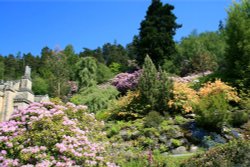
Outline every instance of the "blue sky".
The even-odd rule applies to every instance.
[[[53,49],[58,47],[62,49],[68,44],[72,44],[77,52],[79,52],[86,48],[94,49],[108,42],[112,43],[116,41],[124,46],[132,41],[134,35],[138,34],[141,20],[143,20],[147,9],[152,0],[70,0],[0,0],[0,55],[6,55],[10,53],[17,54],[18,52],[25,53],[31,52],[32,54],[39,55],[42,48],[47,46]],[[214,31],[218,29],[219,20],[225,21],[227,15],[225,10],[231,5],[231,0],[162,0],[163,3],[169,3],[175,6],[174,14],[178,17],[177,22],[183,25],[174,38],[177,42],[183,37],[188,35],[191,31],[195,29],[199,32],[210,31]]]

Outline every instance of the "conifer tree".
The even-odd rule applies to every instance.
[[[154,64],[148,55],[147,54],[143,67],[143,72],[140,78],[139,83],[139,87],[141,102],[147,106],[145,107],[152,108],[152,110],[155,106],[157,102],[158,86],[157,74],[157,70]]]
[[[138,38],[134,38],[134,42],[133,42],[136,47],[136,52],[137,60],[139,64],[143,64],[143,61],[147,53],[157,67],[164,63],[164,59],[171,60],[171,57],[176,53],[175,44],[173,37],[175,34],[176,29],[182,26],[176,23],[176,17],[173,13],[174,6],[167,4],[163,5],[160,0],[152,0],[152,2],[148,9],[145,19],[141,23],[140,32]]]
[[[160,68],[159,74],[154,64],[148,55],[147,54],[143,67],[143,72],[141,76],[139,81],[138,88],[140,92],[140,103],[146,107],[146,110],[143,112],[157,111],[163,113],[167,106],[167,102],[170,97],[170,95],[172,84],[168,78],[167,74],[163,71]]]

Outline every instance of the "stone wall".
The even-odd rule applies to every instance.
[[[49,99],[48,95],[44,95],[34,96],[33,92],[32,91],[32,83],[30,75],[31,73],[31,69],[27,66],[26,65],[25,72],[25,73],[21,80],[13,81],[0,82],[0,121],[3,121],[8,120],[14,111],[14,109],[17,109],[26,108],[30,103],[35,102],[45,102],[49,101]]]

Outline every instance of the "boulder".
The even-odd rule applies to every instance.
[[[198,151],[198,147],[193,145],[190,147],[190,152],[193,153],[197,152]]]
[[[178,147],[177,148],[172,150],[172,153],[175,154],[183,154],[187,153],[187,151],[186,147],[182,146]]]
[[[162,143],[167,143],[168,141],[168,139],[166,135],[165,134],[161,134],[159,137],[159,141]]]

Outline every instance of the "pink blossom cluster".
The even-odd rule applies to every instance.
[[[124,93],[129,90],[134,90],[138,84],[139,79],[142,72],[141,70],[138,70],[132,73],[121,73],[115,76],[111,83],[114,86],[121,92]]]
[[[69,112],[69,110],[75,113],[80,111],[87,110],[87,106],[76,106],[70,102],[65,106],[61,106],[50,103],[32,103],[28,108],[15,111],[9,121],[0,123],[0,167],[7,167],[11,166],[16,167],[45,167],[54,166],[58,167],[81,166],[106,166],[115,167],[116,164],[109,162],[106,154],[104,142],[97,142],[93,140],[90,140],[89,135],[91,127],[89,128],[82,129],[78,127],[79,121],[76,119],[70,119],[65,111]],[[40,136],[32,138],[36,131],[32,133],[30,129],[34,129],[33,125],[38,125],[46,124],[46,121],[51,121],[55,119],[55,126],[62,127],[56,132],[50,132],[57,134],[66,133],[59,138],[60,139],[54,138],[59,141],[53,145],[48,145],[48,141],[41,141]],[[97,121],[93,114],[89,114],[85,112],[87,118],[92,118],[88,121],[94,121],[89,125],[91,126]],[[26,139],[22,142],[18,140],[22,138]],[[37,141],[40,145],[34,145]],[[104,134],[101,132],[95,132],[97,133]],[[34,130],[39,131],[39,128]]]

